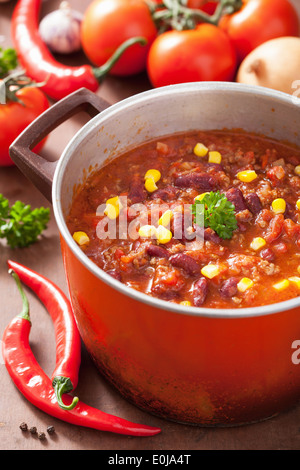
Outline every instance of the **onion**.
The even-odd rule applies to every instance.
[[[247,84],[266,87],[290,94],[295,94],[295,90],[300,84],[300,37],[282,37],[270,40],[262,44],[255,49],[244,59],[239,68],[236,79],[237,82]]]
[[[81,49],[80,29],[83,16],[80,12],[73,10],[68,3],[69,2],[63,1],[60,6],[59,9],[50,13],[43,18],[39,26],[39,32],[42,39],[50,50],[55,53],[67,54],[70,53],[75,52]]]

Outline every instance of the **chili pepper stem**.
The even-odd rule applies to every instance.
[[[74,396],[73,400],[70,405],[66,405],[63,403],[62,396],[65,393],[69,392],[74,389],[71,380],[67,377],[58,376],[53,379],[52,383],[58,403],[60,407],[61,408],[65,410],[72,410],[77,404],[79,400],[79,398]]]
[[[147,44],[147,40],[142,37],[135,37],[127,40],[122,43],[106,63],[100,67],[97,68],[93,68],[93,73],[96,79],[100,82],[102,81],[112,68],[117,62],[126,50],[133,45],[138,44],[144,46]]]
[[[22,310],[18,316],[18,317],[22,318],[26,320],[31,324],[30,314],[29,303],[25,293],[23,289],[19,278],[17,274],[11,269],[9,269],[9,273],[14,279],[17,285],[19,291],[21,295],[23,306]]]

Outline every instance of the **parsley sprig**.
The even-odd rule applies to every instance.
[[[20,201],[16,201],[10,208],[9,201],[0,193],[0,238],[6,239],[8,245],[12,248],[23,248],[28,246],[37,241],[38,237],[47,227],[50,216],[50,209],[42,207],[32,210],[30,205],[26,205]]]
[[[232,238],[233,232],[237,227],[237,221],[235,215],[235,206],[226,197],[226,196],[218,191],[214,192],[207,193],[201,200],[196,200],[192,207],[192,213],[195,217],[195,223],[203,217],[204,223],[204,227],[211,227],[222,239],[228,239]]]
[[[18,65],[17,53],[16,53],[15,49],[11,48],[7,48],[7,49],[0,48],[0,79],[4,78],[9,72],[15,69]]]

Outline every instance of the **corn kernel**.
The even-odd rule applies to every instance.
[[[210,194],[209,192],[205,192],[201,194],[200,194],[194,198],[194,202],[195,201],[197,200],[202,201],[202,199],[206,196],[204,195]]]
[[[161,177],[161,174],[159,170],[155,169],[151,169],[147,171],[144,178],[146,181],[149,178],[153,179],[155,183],[159,181]]]
[[[266,245],[266,242],[264,238],[260,237],[257,237],[253,239],[250,245],[251,249],[255,250],[256,251],[260,249],[261,248]]]
[[[296,276],[291,276],[293,277],[288,278],[289,281],[295,285],[300,289],[300,277]]]
[[[159,225],[159,226],[156,231],[156,233],[157,239],[159,243],[164,244],[168,243],[172,238],[172,232],[166,228],[162,225]]]
[[[199,157],[203,157],[207,155],[208,151],[208,149],[205,145],[201,143],[197,143],[194,148],[194,154]]]
[[[189,301],[183,301],[179,303],[181,304],[179,305],[187,306],[191,306],[191,302]]]
[[[209,151],[209,155],[208,159],[209,163],[215,163],[220,164],[222,159],[222,157],[220,153],[216,151],[211,151],[210,153]]]
[[[277,290],[277,291],[281,291],[285,289],[289,286],[290,283],[289,280],[285,279],[281,281],[280,281],[277,283],[273,285],[273,288]]]
[[[86,244],[89,243],[90,240],[88,236],[85,232],[80,231],[73,233],[73,238],[76,242],[77,244],[81,246]]]
[[[272,210],[277,214],[281,214],[285,212],[286,208],[286,204],[285,200],[281,198],[276,198],[278,199],[273,200],[272,205]]]
[[[220,273],[220,270],[218,266],[213,264],[209,264],[205,266],[201,269],[201,271],[202,275],[210,279],[214,278],[216,276]]]
[[[120,200],[118,196],[111,198],[106,201],[106,204],[110,204],[115,206],[118,207],[120,208],[118,209],[122,209],[123,206],[122,205]]]
[[[299,165],[295,167],[294,171],[296,175],[300,175],[300,165]]]
[[[173,216],[173,212],[170,210],[166,210],[159,219],[158,224],[164,226],[164,227],[168,227]]]
[[[153,178],[149,177],[145,180],[145,188],[149,193],[156,191],[158,188]]]
[[[237,285],[237,288],[239,292],[244,292],[250,288],[254,285],[254,283],[251,279],[244,277],[246,278],[242,278]]]
[[[145,238],[153,238],[157,236],[157,231],[155,226],[151,225],[144,225],[139,228],[139,232],[140,237]]]
[[[106,202],[106,207],[104,211],[104,213],[108,218],[112,220],[117,218],[119,214],[119,207],[115,205],[107,203]]]
[[[237,173],[237,177],[240,181],[245,182],[250,182],[257,178],[257,175],[255,171],[253,170],[246,170]]]
[[[296,203],[296,206],[299,211],[300,209],[300,199],[298,199]]]
[[[111,198],[109,198],[106,202],[106,207],[104,213],[108,218],[112,219],[112,220],[117,218],[119,215],[119,213],[123,206],[122,205],[120,200],[118,196],[115,197]]]

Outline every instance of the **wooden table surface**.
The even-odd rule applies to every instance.
[[[31,405],[18,391],[11,380],[0,355],[0,450],[131,450],[150,450],[154,451],[175,450],[295,450],[300,449],[300,406],[285,412],[267,421],[246,426],[227,428],[205,428],[188,426],[174,423],[151,416],[125,401],[98,373],[82,345],[82,361],[77,393],[81,400],[90,405],[133,421],[161,427],[161,434],[148,438],[135,438],[97,431],[65,423],[51,417]],[[6,259],[12,259],[24,264],[45,275],[67,292],[60,248],[58,231],[52,212],[51,221],[41,241],[25,249],[19,250],[12,250],[0,243],[0,339],[7,324],[21,310],[21,302],[13,280],[7,273]],[[31,345],[39,363],[50,376],[55,363],[55,345],[53,327],[49,316],[43,307],[29,292],[32,320]],[[49,204],[16,167],[0,168],[0,192],[13,203],[18,199],[37,207],[43,206],[52,208]],[[111,104],[131,95],[148,89],[150,85],[145,74],[127,79],[107,78],[97,93]],[[62,125],[49,136],[44,152],[50,159],[58,159],[62,150],[82,124],[81,117],[74,117]],[[16,2],[0,3],[0,46],[10,46],[10,18]],[[36,426],[39,431],[45,431],[48,425],[55,425],[56,433],[42,442],[28,433],[22,433],[18,426],[24,421],[30,426]],[[43,3],[42,15],[58,6],[59,1],[50,0]],[[86,0],[73,0],[72,5],[82,12],[90,2]],[[76,64],[85,60],[81,53],[72,58]],[[299,9],[299,0],[294,0]]]

